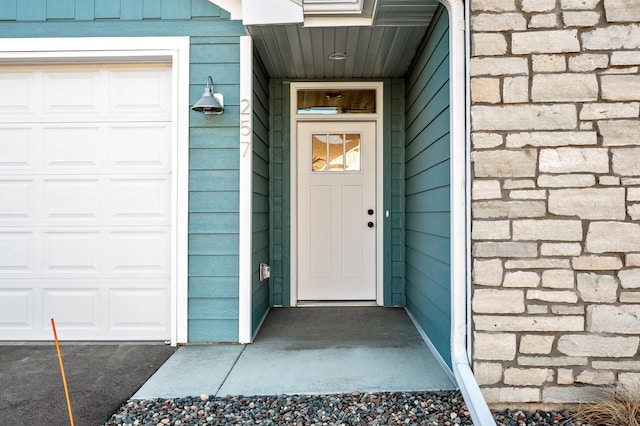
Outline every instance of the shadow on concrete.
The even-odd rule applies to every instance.
[[[94,426],[104,424],[119,407],[132,396],[149,377],[173,354],[176,348],[161,344],[77,344],[61,343],[61,348],[73,412],[75,426]],[[55,344],[11,344],[0,346],[0,418],[3,425],[70,425],[69,418]]]

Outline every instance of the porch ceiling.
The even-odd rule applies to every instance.
[[[305,12],[305,22],[301,24],[271,25],[255,25],[247,27],[249,34],[253,36],[255,45],[271,78],[310,79],[334,79],[401,77],[405,74],[410,64],[439,4],[438,0],[379,0],[373,9],[371,19],[374,26],[341,26],[345,23],[353,22],[348,16],[332,14],[310,16]],[[330,60],[329,55],[334,52],[347,53],[345,60]]]

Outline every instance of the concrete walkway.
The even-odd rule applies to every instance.
[[[404,310],[400,308],[356,307],[315,307],[311,308],[272,308],[254,343],[249,345],[191,345],[182,347],[133,395],[132,399],[167,398],[206,395],[224,396],[228,395],[327,394],[360,391],[419,391],[456,389],[455,385],[433,356]]]

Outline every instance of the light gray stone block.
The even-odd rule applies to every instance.
[[[640,334],[640,305],[623,305],[619,306],[605,305],[591,305],[587,307],[587,331],[598,333],[598,332],[620,334]]]
[[[580,44],[577,37],[577,30],[573,29],[571,30],[558,30],[527,32],[516,32],[512,33],[512,54],[519,55],[537,53],[549,53],[580,52]],[[512,28],[512,30],[517,30],[517,28]]]
[[[617,299],[618,283],[614,277],[610,275],[606,275],[591,273],[579,273],[577,276],[577,288],[581,299],[586,302],[595,303],[615,303]]]
[[[599,173],[605,173],[609,172],[609,153],[607,149],[601,148],[568,148],[544,149],[540,149],[539,168],[542,173],[578,173],[582,172]]]
[[[472,304],[472,308],[475,313],[501,313],[508,314],[521,313],[525,312],[524,297],[524,292],[520,290],[490,289],[476,289],[473,293]]]
[[[636,336],[628,337],[616,336],[612,337],[608,336],[601,336],[588,334],[564,335],[559,337],[558,344],[558,350],[562,353],[569,356],[580,356],[604,358],[622,358],[631,357],[635,355],[638,349],[640,338]]]
[[[626,211],[625,188],[590,188],[549,190],[549,195],[548,208],[550,213],[557,215],[574,217],[576,216],[582,219],[601,220],[624,220],[626,216]],[[597,167],[594,160],[593,167]]]
[[[512,105],[500,106],[478,105],[472,106],[472,126],[474,130],[503,131],[550,130],[574,130],[577,126],[577,113],[576,106],[572,104],[559,104],[555,105]]]

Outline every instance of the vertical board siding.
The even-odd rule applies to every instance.
[[[65,19],[70,20],[75,19],[75,0],[47,0],[46,9],[47,11],[46,18],[54,20],[57,19]]]
[[[270,263],[269,250],[270,246],[269,223],[269,162],[269,79],[265,68],[254,48],[253,75],[253,145],[252,210],[252,325],[252,333],[256,332],[269,307],[269,286],[270,280],[259,281],[259,263]]]
[[[440,6],[410,70],[405,78],[406,92],[405,122],[406,130],[405,153],[405,217],[406,221],[405,248],[406,297],[407,307],[426,333],[444,360],[451,366],[450,349],[451,297],[450,280],[450,155],[448,18],[446,10]]]
[[[121,0],[95,0],[95,6],[94,13],[96,19],[117,19],[121,18]],[[126,2],[130,0],[125,0]]]
[[[219,18],[228,19],[229,14],[207,0],[0,0],[0,21],[30,21],[63,20],[89,21],[103,19],[139,20],[144,19],[183,20],[189,20],[193,18]]]
[[[406,305],[405,282],[405,256],[404,243],[405,233],[403,217],[405,208],[404,201],[405,190],[404,177],[404,143],[405,139],[404,122],[405,88],[403,80],[392,80],[389,85],[386,81],[384,85],[390,87],[389,100],[389,106],[385,105],[385,117],[390,116],[390,123],[385,122],[385,127],[389,127],[385,132],[384,165],[384,189],[385,205],[390,212],[390,218],[385,225],[384,248],[385,273],[384,284],[384,304],[402,306]]]
[[[20,21],[29,20],[38,21],[42,21],[46,20],[47,14],[47,0],[24,0],[20,1],[10,0],[5,0],[5,4],[12,2],[17,5],[16,18],[11,18]]]
[[[161,16],[162,4],[162,0],[143,0],[143,18],[148,19],[159,19]]]
[[[9,20],[9,21],[17,19],[18,13],[17,6],[15,0],[0,0],[0,20],[4,21]]]
[[[205,0],[1,0],[2,6],[4,37],[114,37],[191,36],[191,45],[189,103],[194,104],[201,96],[209,74],[214,78],[214,90],[225,95],[225,114],[209,121],[200,113],[190,112],[189,146],[190,150],[189,193],[189,224],[188,341],[238,342],[239,193],[239,37],[246,34],[240,22],[220,18],[229,15]],[[267,230],[263,224],[259,232],[264,234]]]
[[[269,165],[270,175],[269,185],[270,195],[270,253],[272,277],[270,281],[270,305],[274,306],[285,305],[290,305],[290,226],[290,92],[290,83],[279,80],[271,80],[269,87],[269,124],[270,144],[269,149],[271,161]]]

